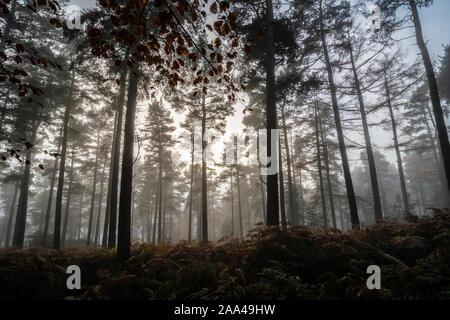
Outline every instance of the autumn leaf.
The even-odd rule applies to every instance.
[[[215,2],[211,5],[210,9],[211,13],[216,14],[217,14],[217,3]]]

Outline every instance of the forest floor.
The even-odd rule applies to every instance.
[[[132,256],[124,266],[117,265],[114,250],[97,248],[71,247],[58,251],[40,248],[0,250],[0,299],[24,298],[33,299],[353,299],[450,299],[450,212],[436,211],[434,215],[409,224],[383,222],[360,230],[343,233],[327,228],[316,233],[303,226],[290,227],[288,232],[280,232],[270,228],[259,226],[250,232],[248,240],[242,241],[230,239],[213,244],[209,243],[187,242],[175,245],[166,243],[157,246],[149,244],[134,244],[132,250]],[[68,290],[65,283],[69,275],[66,271],[69,265],[78,265],[81,269],[81,290]],[[378,265],[381,269],[381,290],[368,290],[366,284],[369,265]]]

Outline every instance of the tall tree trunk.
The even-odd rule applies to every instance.
[[[238,205],[239,225],[239,235],[241,240],[244,238],[243,233],[243,229],[242,208],[241,198],[240,183],[240,173],[237,156],[237,139],[235,136],[234,145],[235,148],[234,151],[235,162],[236,174],[237,191],[238,195]]]
[[[326,35],[324,30],[323,13],[323,0],[320,0],[319,22],[320,24],[320,33],[325,61],[328,77],[329,84],[336,127],[341,158],[343,169],[347,195],[352,225],[353,228],[359,228],[359,220],[356,199],[349,164],[340,117],[340,113],[337,98],[336,87],[334,82],[332,66],[330,60],[327,42],[326,41]]]
[[[350,57],[354,79],[355,88],[357,93],[360,108],[360,112],[362,121],[365,140],[365,144],[367,153],[369,168],[373,200],[375,222],[380,222],[383,218],[381,204],[380,194],[377,175],[376,167],[372,147],[369,129],[366,114],[363,96],[361,90],[360,83],[354,59],[353,50],[350,38],[350,34],[348,32],[349,44],[349,49]]]
[[[277,129],[277,115],[275,89],[275,64],[274,41],[274,31],[273,8],[272,0],[266,0],[266,9],[265,34],[266,32],[265,41],[266,39],[265,48],[266,94],[266,115],[267,137],[267,152],[271,154],[272,150],[271,145],[272,129]],[[267,225],[279,226],[279,207],[278,184],[278,178],[277,173],[271,175],[267,175]],[[278,155],[271,155],[272,159],[278,159]],[[276,153],[278,148],[274,148]],[[276,163],[271,165],[276,165]]]
[[[56,196],[55,215],[54,233],[53,240],[53,249],[60,250],[61,244],[61,225],[62,203],[62,196],[64,185],[65,166],[66,158],[67,147],[68,133],[68,127],[72,105],[72,98],[75,79],[75,65],[73,62],[72,66],[72,70],[71,83],[69,91],[69,95],[67,105],[65,111],[63,124],[62,145],[60,165],[59,172],[57,190]]]
[[[166,212],[167,204],[167,188],[166,183],[164,183],[163,188],[163,203],[162,201],[163,206],[162,215],[162,235],[161,242],[165,242],[166,236],[166,216],[167,210]]]
[[[125,95],[125,91],[127,79],[127,73],[125,67],[122,66],[120,81],[120,85],[119,94],[117,102],[117,113],[118,111],[116,130],[115,135],[112,172],[110,178],[111,182],[110,205],[108,217],[109,221],[108,236],[108,247],[113,249],[116,245],[116,239],[117,207],[119,178],[120,155],[122,132],[123,110]],[[125,61],[128,60],[129,51],[127,50],[125,57]],[[129,80],[131,86],[131,81],[132,75]],[[130,88],[128,88],[128,93],[130,93]]]
[[[189,204],[189,208],[188,235],[188,241],[192,241],[192,218],[193,188],[193,184],[194,164],[194,128],[192,129],[191,146],[191,162],[190,183]]]
[[[320,115],[320,113],[318,113],[319,128],[320,130],[322,144],[324,156],[325,167],[327,183],[328,197],[329,197],[331,216],[332,214],[332,220],[333,228],[337,228],[336,219],[335,207],[334,202],[334,197],[331,179],[330,173],[329,158],[328,150],[326,141],[325,140],[324,128],[323,127]]]
[[[261,197],[262,211],[262,222],[267,225],[267,219],[266,200],[264,186],[263,184],[265,183],[262,176],[261,171],[262,166],[261,165],[259,154],[260,154],[259,143],[259,136],[258,134],[257,141],[257,155],[258,165],[260,184]]]
[[[302,171],[300,167],[299,169],[299,187],[300,205],[300,222],[303,226],[305,223],[305,218],[304,205],[303,188],[302,175]]]
[[[98,208],[97,217],[97,221],[95,230],[94,245],[95,246],[97,246],[99,242],[100,224],[101,218],[102,204],[104,188],[104,180],[105,172],[107,164],[108,157],[106,155],[105,158],[105,162],[104,162],[101,176],[100,185],[100,192]]]
[[[137,93],[138,76],[135,72],[131,71],[129,83],[126,114],[124,133],[124,141],[122,165],[119,212],[118,235],[117,256],[119,263],[124,263],[130,256],[130,252],[131,240],[130,236],[131,214],[131,200],[133,176],[133,161],[135,126],[135,120]],[[111,221],[116,218],[112,215],[110,216]],[[112,234],[114,230],[110,227],[110,234]],[[111,201],[111,205],[113,206],[113,201]],[[137,70],[136,65],[134,70]]]
[[[426,44],[423,37],[422,28],[415,0],[409,0],[411,10],[415,29],[417,44],[420,50],[427,76],[431,101],[440,143],[446,176],[447,182],[447,187],[450,193],[450,146],[448,134],[444,117],[441,105],[441,102],[436,77]]]
[[[430,126],[428,122],[427,111],[423,108],[423,113],[424,121],[426,125],[435,160],[438,168],[441,190],[442,206],[450,208],[450,200],[449,191],[448,191],[445,177],[445,173],[442,165],[441,160],[440,154],[437,153],[440,151],[439,145],[438,147],[435,142],[435,138],[433,134]],[[428,106],[428,102],[426,108],[430,114]],[[431,121],[434,123],[432,116],[430,115]]]
[[[327,225],[328,227],[327,214],[324,191],[323,176],[322,172],[321,155],[319,140],[319,130],[318,109],[317,104],[316,102],[315,111],[315,124],[316,138],[317,160],[319,178],[320,186],[321,201],[322,205],[322,211],[324,224],[325,228]]]
[[[161,243],[162,241],[162,214],[163,194],[163,183],[162,168],[161,149],[159,149],[159,172],[158,176],[159,190],[159,198],[158,203],[159,201],[158,208],[158,234],[157,243]]]
[[[281,134],[279,137],[278,143],[279,147],[278,160],[279,161],[278,166],[279,170],[278,174],[279,178],[279,191],[280,189],[279,195],[281,219],[282,229],[284,231],[288,230],[287,229],[287,223],[285,206],[284,183],[283,167],[282,163],[282,159],[281,138]]]
[[[17,198],[20,184],[19,179],[15,182],[13,198],[11,203],[10,206],[8,218],[8,222],[5,237],[5,243],[4,248],[8,248],[10,244],[11,233],[12,229],[12,222],[14,218],[14,209],[16,205]]]
[[[94,215],[95,203],[96,189],[97,183],[98,165],[98,161],[100,150],[100,132],[98,132],[97,136],[96,151],[94,169],[94,173],[92,189],[91,200],[89,217],[88,226],[87,242],[86,243],[87,246],[90,246],[92,238],[93,229]]]
[[[66,237],[67,233],[67,229],[69,216],[70,205],[72,189],[73,179],[74,158],[74,152],[72,149],[71,163],[69,177],[69,183],[67,193],[66,204],[65,213],[62,232],[61,245],[65,246]]]
[[[208,241],[208,221],[207,200],[207,171],[205,157],[206,141],[204,141],[204,137],[206,129],[206,107],[205,102],[206,98],[203,92],[202,99],[202,194],[201,192],[202,198],[202,206],[201,210],[202,214],[202,240],[206,242]]]
[[[388,83],[386,76],[385,77],[385,87],[387,99],[387,104],[389,111],[392,127],[393,134],[394,146],[396,153],[398,170],[399,174],[402,196],[404,212],[405,216],[409,215],[410,213],[409,203],[405,180],[401,155],[400,151],[398,138],[397,131],[397,124],[394,115],[393,111]]]
[[[106,201],[105,216],[103,229],[102,242],[102,247],[106,249],[108,242],[108,233],[111,202],[112,177],[113,165],[114,165],[116,140],[116,131],[118,119],[119,110],[116,110],[115,114],[113,134],[113,139],[111,151],[110,166],[109,170],[108,187]]]
[[[13,242],[13,247],[19,248],[23,248],[25,233],[26,223],[26,219],[28,204],[28,200],[30,180],[31,159],[33,148],[29,147],[27,150],[26,155],[24,172],[22,176],[20,187],[20,193],[16,218],[14,229]],[[39,125],[41,121],[39,114],[39,119],[34,121],[32,131],[32,136],[30,142],[34,143],[37,134],[37,130]]]
[[[82,192],[80,197],[79,206],[80,209],[78,215],[78,222],[76,234],[76,240],[79,241],[81,237],[81,227],[82,215],[83,205],[84,193]]]
[[[59,154],[55,157],[55,161],[54,166],[52,171],[51,182],[48,199],[45,218],[44,229],[42,239],[42,245],[43,247],[47,247],[48,243],[47,244],[48,238],[48,232],[50,221],[52,203],[55,183],[57,170],[58,168],[58,157],[60,153],[61,144],[62,136],[62,129],[61,132],[60,137],[58,140],[57,154]]]
[[[284,137],[284,141],[286,153],[287,170],[288,176],[288,182],[289,212],[289,219],[292,224],[298,224],[298,207],[296,195],[295,190],[295,186],[293,182],[292,175],[291,165],[292,165],[288,140],[287,129],[284,104],[282,104],[281,107],[282,117],[282,121]]]
[[[231,172],[230,177],[230,189],[231,207],[231,237],[234,238],[234,200],[233,183],[233,175]]]
[[[156,192],[155,205],[155,210],[153,219],[152,230],[152,242],[155,243],[156,243],[156,235],[157,231],[156,227],[157,225],[157,221],[159,209],[159,197],[160,189],[158,188]]]

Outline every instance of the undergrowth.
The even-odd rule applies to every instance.
[[[315,232],[304,226],[292,226],[285,232],[259,225],[249,233],[247,240],[223,239],[216,243],[183,242],[178,244],[133,244],[131,257],[124,266],[116,264],[115,250],[80,247],[70,247],[58,251],[40,248],[22,250],[12,249],[0,249],[0,299],[22,298],[27,299],[309,299],[450,299],[450,212],[436,211],[432,217],[425,217],[414,223],[404,224],[393,222],[384,222],[359,230],[354,230],[343,233],[338,230],[328,228]],[[67,290],[66,285],[67,275],[66,268],[70,265],[79,265],[82,272],[82,290]],[[366,272],[368,265],[378,265],[381,269],[381,290],[368,290],[366,286],[368,276]]]

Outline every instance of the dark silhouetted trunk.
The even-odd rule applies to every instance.
[[[72,150],[71,163],[69,177],[69,183],[67,191],[66,204],[65,213],[62,232],[61,243],[62,246],[65,246],[65,243],[67,235],[67,231],[69,215],[70,207],[71,195],[72,191],[73,179],[74,158],[74,153]]]
[[[402,195],[403,204],[404,212],[405,216],[409,215],[410,213],[409,203],[404,174],[402,161],[399,144],[397,130],[397,124],[394,115],[391,101],[390,92],[387,79],[385,76],[385,87],[387,99],[387,104],[389,111],[392,127],[393,134],[394,146],[396,152],[398,172],[399,172],[400,183]]]
[[[286,156],[287,171],[288,183],[289,211],[289,217],[290,223],[294,224],[298,224],[298,207],[294,184],[293,182],[291,166],[292,165],[291,161],[290,150],[288,141],[287,128],[285,116],[284,103],[281,107],[284,138],[284,141]]]
[[[61,145],[62,135],[62,131],[58,140],[57,156],[56,156],[51,178],[51,182],[48,199],[46,211],[44,227],[42,239],[42,246],[47,247],[45,246],[48,246],[47,240],[48,242],[48,232],[50,221],[52,203],[55,183],[57,170],[58,168],[58,162]]]
[[[62,204],[62,197],[64,185],[65,166],[66,158],[67,147],[68,133],[68,127],[70,116],[71,109],[72,105],[72,99],[75,77],[75,66],[73,63],[72,67],[71,86],[70,84],[69,95],[67,105],[65,111],[63,124],[62,145],[60,165],[59,172],[57,190],[56,196],[55,215],[54,233],[53,240],[53,249],[60,250],[61,244],[61,226]]]
[[[266,0],[266,4],[265,39],[265,49],[266,93],[266,115],[267,137],[267,152],[271,154],[272,150],[271,145],[272,129],[277,129],[277,115],[275,89],[275,64],[274,41],[274,31],[273,8],[272,0]],[[267,175],[267,225],[275,226],[279,226],[279,207],[278,184],[278,173]],[[271,155],[272,159],[278,159],[278,155]],[[276,151],[279,148],[275,148]]]
[[[238,206],[239,226],[239,235],[240,239],[243,239],[243,229],[242,208],[241,196],[240,181],[240,173],[238,161],[237,156],[237,139],[235,136],[234,145],[234,155],[235,159],[236,177],[237,188],[238,198]]]
[[[208,220],[207,199],[207,171],[205,157],[206,141],[203,140],[205,134],[206,128],[206,109],[205,100],[206,98],[204,93],[202,96],[202,191],[201,195],[202,203],[201,209],[202,219],[202,240],[206,242],[208,241]]]
[[[123,110],[125,95],[125,91],[127,79],[127,73],[124,67],[121,72],[119,94],[116,107],[118,112],[116,130],[115,135],[112,172],[110,178],[111,182],[110,205],[108,217],[109,221],[108,236],[108,247],[113,249],[116,245],[116,238],[117,208],[119,177],[120,156],[122,132]],[[125,56],[125,62],[128,58],[128,50]],[[131,76],[129,81],[131,84]]]
[[[279,164],[278,162],[279,173],[278,171],[279,179],[279,192],[281,220],[282,226],[282,230],[286,231],[287,225],[284,194],[284,180],[283,169],[282,160],[281,139],[281,135],[279,136],[278,145],[280,146],[278,156]]]
[[[100,149],[100,132],[98,132],[97,137],[96,151],[94,169],[94,173],[92,189],[91,200],[89,216],[88,227],[88,231],[86,245],[90,246],[92,238],[93,231],[94,215],[95,203],[96,189],[97,183],[98,165],[98,161]]]
[[[304,225],[305,223],[305,219],[304,204],[303,191],[302,172],[301,168],[299,168],[299,187],[300,205],[300,223]]]
[[[9,248],[10,242],[12,227],[14,216],[14,209],[16,206],[17,198],[20,184],[19,180],[15,182],[13,198],[11,203],[10,206],[8,218],[8,222],[6,230],[4,246],[5,248]]]
[[[320,24],[320,34],[328,78],[335,121],[340,153],[342,163],[347,196],[351,219],[352,228],[359,228],[359,220],[356,199],[349,164],[340,117],[340,113],[337,98],[336,87],[334,82],[332,66],[329,55],[324,28],[323,15],[322,0],[320,0],[319,22]]]
[[[329,158],[328,150],[326,141],[325,140],[324,128],[323,127],[320,115],[320,113],[319,112],[318,117],[319,125],[324,157],[325,167],[327,182],[327,188],[330,205],[330,212],[331,210],[333,228],[337,228],[336,221],[336,217],[334,201],[334,197],[331,179],[330,173]]]
[[[156,230],[158,216],[159,208],[159,191],[160,193],[159,187],[156,193],[155,204],[155,210],[153,219],[152,230],[152,242],[155,243],[156,243],[156,238],[157,228]]]
[[[423,37],[421,24],[415,0],[409,0],[411,10],[414,24],[417,44],[420,50],[427,76],[428,83],[431,101],[432,103],[436,126],[438,133],[442,156],[444,161],[443,161],[447,182],[447,187],[450,193],[450,146],[448,134],[440,99],[438,87],[435,74],[426,44]]]
[[[233,175],[231,172],[230,177],[230,189],[231,207],[231,237],[234,238],[234,200],[233,183]]]
[[[111,151],[111,155],[109,172],[108,185],[106,200],[105,216],[103,229],[102,242],[102,247],[106,248],[108,243],[108,233],[111,202],[112,177],[112,175],[115,156],[116,134],[117,123],[119,110],[116,110],[115,114],[113,134],[113,141]]]
[[[193,185],[194,165],[194,128],[192,129],[191,146],[191,162],[190,183],[189,204],[189,212],[188,231],[188,241],[192,241],[192,214],[193,194]]]
[[[122,164],[119,213],[118,234],[117,256],[119,263],[124,263],[130,256],[131,236],[130,232],[131,222],[131,209],[132,193],[133,171],[133,159],[135,127],[135,120],[137,93],[138,76],[131,70],[130,76],[128,92],[125,124],[124,133],[124,142]],[[112,220],[116,218],[112,215],[111,215],[110,219]],[[113,233],[113,228],[110,228],[110,233]],[[112,200],[110,205],[113,205]]]
[[[373,199],[374,211],[375,222],[380,222],[383,218],[381,204],[380,194],[377,175],[376,167],[372,147],[370,135],[365,108],[364,101],[356,68],[353,54],[353,50],[352,45],[349,40],[349,50],[354,80],[354,83],[358,98],[359,103],[364,135],[369,167],[370,176],[372,192]],[[349,39],[350,39],[350,35],[348,34]]]
[[[319,176],[320,188],[322,211],[323,216],[324,226],[328,226],[327,216],[327,212],[326,208],[324,190],[323,177],[322,170],[321,157],[321,153],[319,139],[319,129],[318,110],[317,105],[316,103],[315,110],[315,124],[316,138],[317,160],[318,172]]]
[[[12,246],[18,248],[23,248],[25,234],[26,222],[26,218],[28,205],[28,201],[30,180],[31,159],[33,148],[29,147],[26,152],[25,166],[21,181],[20,188],[20,194],[18,203],[18,207],[16,216],[16,220],[14,228],[13,242]],[[40,123],[40,114],[39,116],[39,120],[35,120],[33,124],[32,135],[30,143],[34,143],[37,134],[37,130]]]
[[[258,166],[260,181],[261,202],[262,208],[262,219],[261,221],[265,224],[267,224],[267,219],[266,200],[264,186],[264,181],[261,172],[262,167],[261,165],[259,153],[260,153],[259,144],[259,136],[258,134],[257,141],[257,156]]]
[[[98,206],[97,219],[95,231],[94,244],[94,246],[97,246],[99,242],[100,224],[101,218],[102,204],[104,188],[104,180],[105,172],[107,164],[108,157],[106,155],[105,157],[105,162],[104,162],[101,176],[100,185],[100,193]]]

